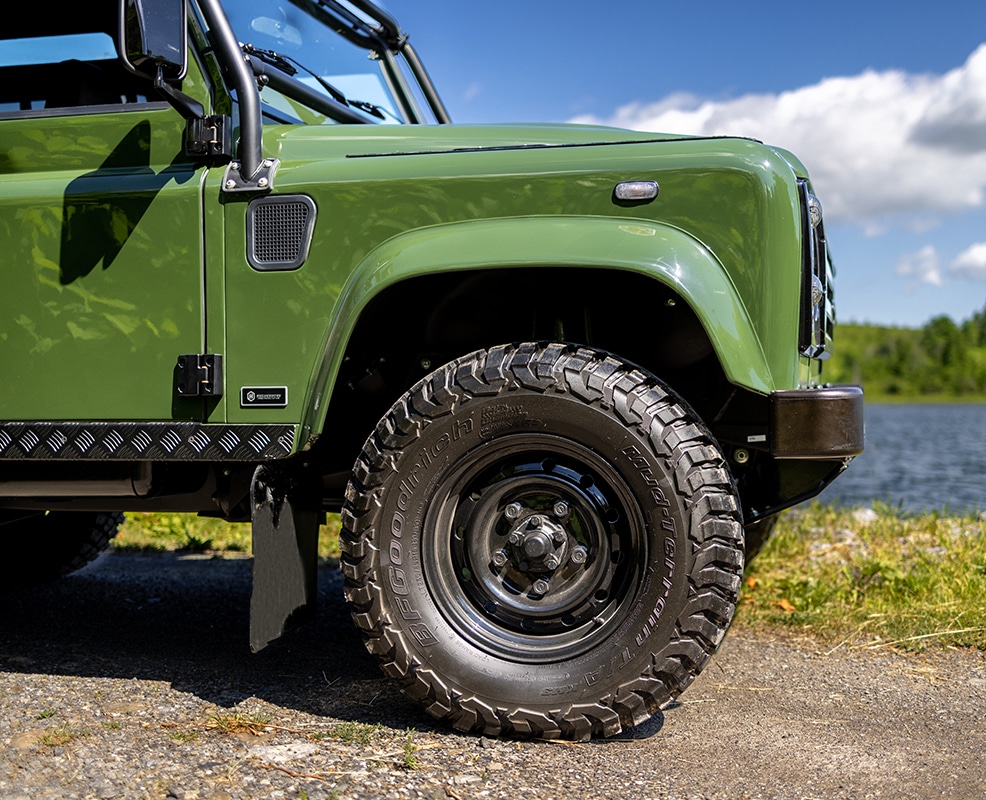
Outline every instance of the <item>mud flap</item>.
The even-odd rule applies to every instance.
[[[284,633],[289,624],[311,615],[314,611],[317,585],[317,550],[318,530],[323,514],[313,506],[312,493],[303,491],[299,480],[293,474],[275,466],[259,466],[254,474],[251,487],[252,514],[253,582],[250,611],[250,649],[256,653]]]

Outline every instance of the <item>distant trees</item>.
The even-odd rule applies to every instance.
[[[848,324],[838,324],[832,358],[824,366],[823,379],[831,383],[854,383],[863,385],[870,399],[920,399],[935,396],[986,399],[986,308],[959,325],[946,315],[936,317],[918,329]]]

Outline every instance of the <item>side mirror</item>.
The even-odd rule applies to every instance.
[[[120,0],[119,50],[125,65],[133,72],[156,81],[178,81],[185,75],[187,64],[187,13],[185,0]]]

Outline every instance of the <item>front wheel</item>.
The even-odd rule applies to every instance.
[[[733,616],[743,568],[743,535],[735,489],[718,446],[691,410],[657,379],[607,354],[563,344],[524,344],[477,352],[436,370],[396,403],[364,446],[347,491],[342,542],[347,597],[369,648],[408,696],[423,703],[430,713],[465,731],[578,739],[613,735],[646,719],[691,682],[717,648]]]

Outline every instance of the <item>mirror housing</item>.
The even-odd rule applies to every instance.
[[[130,71],[155,81],[172,82],[181,80],[185,75],[187,64],[187,13],[185,0],[120,0],[119,52],[124,63]]]

